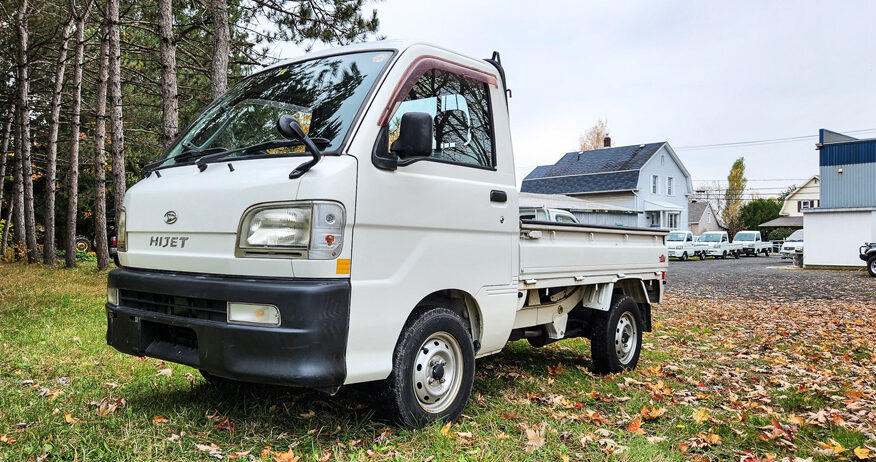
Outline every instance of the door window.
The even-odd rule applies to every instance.
[[[567,216],[561,215],[556,216],[556,221],[562,223],[575,223],[575,221],[571,218]]]
[[[432,115],[434,138],[432,144],[433,152],[427,159],[490,168],[495,168],[492,118],[489,104],[488,85],[473,79],[438,69],[434,69],[426,72],[417,82],[407,95],[388,122],[389,146],[398,137],[402,115],[408,112],[424,112]]]

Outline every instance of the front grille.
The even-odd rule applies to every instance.
[[[174,316],[223,322],[227,320],[226,301],[167,295],[123,289],[119,289],[119,302],[121,306]]]

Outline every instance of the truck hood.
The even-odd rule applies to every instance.
[[[209,164],[203,173],[194,165],[163,169],[142,180],[129,189],[124,200],[126,215],[127,251],[119,254],[122,265],[135,268],[202,273],[281,277],[294,277],[289,260],[271,258],[235,258],[238,227],[245,211],[253,205],[262,203],[313,199],[336,200],[351,208],[351,197],[333,197],[331,191],[313,189],[313,183],[325,185],[338,182],[356,185],[355,159],[350,156],[325,156],[313,169],[298,179],[290,180],[289,173],[310,157],[285,157],[231,161],[233,171],[226,162]],[[301,195],[302,188],[309,192]]]

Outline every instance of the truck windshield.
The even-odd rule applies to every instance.
[[[700,237],[699,242],[720,242],[721,240],[721,235],[719,234],[711,234],[707,233],[705,234],[704,234]]]
[[[347,54],[301,61],[260,72],[243,80],[208,106],[164,154],[161,158],[163,167],[194,162],[200,150],[205,153],[245,147],[269,141],[284,139],[275,126],[280,115],[288,114],[294,116],[311,138],[325,138],[327,146],[323,151],[338,150],[348,130],[380,72],[389,60],[391,52],[374,51]],[[260,154],[283,155],[304,153],[301,145],[266,150]]]
[[[672,232],[667,236],[667,241],[684,241],[686,237],[686,233],[682,232]]]
[[[803,230],[795,230],[787,239],[788,242],[802,242],[804,238],[803,235]]]
[[[755,233],[751,232],[740,232],[735,235],[733,240],[736,241],[755,241]]]

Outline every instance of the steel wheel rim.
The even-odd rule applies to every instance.
[[[87,249],[87,245],[85,242],[81,241],[77,241],[75,245],[76,250],[82,252],[83,252]]]
[[[623,313],[618,321],[616,328],[615,343],[615,347],[618,359],[623,364],[628,364],[634,355],[638,344],[637,329],[633,315],[628,311]]]
[[[872,259],[870,263],[870,269],[872,273],[876,274],[876,259]]]
[[[412,381],[413,389],[420,407],[430,413],[439,413],[447,409],[454,401],[461,387],[463,371],[463,360],[461,347],[455,338],[449,333],[442,331],[431,335],[420,347],[413,366]]]

